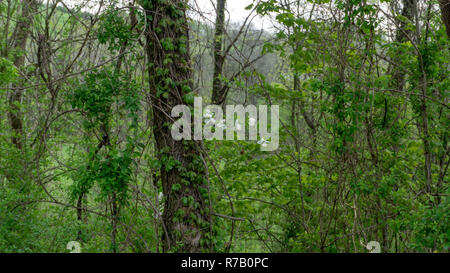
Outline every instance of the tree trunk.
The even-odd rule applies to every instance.
[[[13,62],[15,67],[19,69],[25,64],[25,54],[27,41],[32,20],[32,12],[36,6],[36,2],[33,0],[22,0],[22,12],[20,16],[17,20],[15,31],[15,39],[13,44],[14,52],[14,58]],[[18,104],[20,104],[22,99],[22,83],[16,84],[12,84],[13,90],[9,97],[9,103],[10,109],[8,113],[9,122],[13,132],[12,143],[19,149],[23,149],[23,142],[22,138],[23,128],[23,123],[20,114],[20,108]]]
[[[146,15],[146,49],[148,58],[149,86],[154,119],[153,129],[158,153],[158,158],[161,164],[160,173],[163,188],[164,200],[163,224],[165,225],[165,233],[163,237],[163,252],[207,252],[210,247],[208,236],[210,231],[210,214],[207,202],[208,195],[206,175],[206,170],[198,148],[202,145],[201,141],[196,142],[188,140],[177,141],[172,138],[170,125],[174,122],[170,115],[173,106],[184,104],[183,97],[192,90],[191,67],[189,54],[188,29],[186,14],[187,4],[185,0],[158,1],[154,0],[140,1]]]
[[[214,66],[213,83],[212,98],[211,100],[213,104],[221,105],[225,102],[227,90],[223,88],[223,82],[221,78],[222,76],[225,57],[222,49],[223,45],[224,35],[225,4],[226,0],[217,0],[216,15],[216,19],[214,41]]]
[[[448,37],[450,38],[450,0],[439,0],[440,8],[441,10],[442,20],[446,27],[446,32]]]
[[[405,83],[405,73],[403,69],[397,69],[390,65],[390,69],[393,69],[392,73],[392,77],[391,86],[395,88],[398,91],[403,91]],[[408,41],[408,37],[411,37],[411,31],[406,28],[408,22],[400,21],[398,20],[399,27],[398,27],[396,35],[396,43],[402,43]],[[411,21],[413,20],[414,6],[414,0],[404,0],[401,15]],[[399,65],[402,59],[401,52],[398,52],[395,56],[393,61]]]

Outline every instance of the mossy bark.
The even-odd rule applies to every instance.
[[[154,118],[153,125],[154,135],[161,164],[160,173],[164,197],[164,211],[162,216],[164,225],[163,244],[163,252],[206,252],[210,250],[210,213],[207,199],[208,197],[206,171],[200,152],[201,141],[186,140],[178,141],[174,140],[171,135],[171,127],[173,120],[170,116],[173,107],[180,104],[184,104],[183,97],[192,90],[191,67],[189,52],[188,29],[186,14],[187,5],[186,1],[178,0],[152,0],[140,2],[146,13],[146,48],[148,60],[149,84],[150,88],[149,92]]]

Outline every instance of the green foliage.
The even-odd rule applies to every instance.
[[[117,51],[121,48],[123,44],[129,43],[134,37],[134,34],[130,30],[129,26],[121,15],[118,9],[114,7],[110,7],[104,12],[100,18],[101,22],[97,35],[98,40],[102,44],[108,44],[108,49],[113,52]]]
[[[13,83],[15,82],[18,75],[17,69],[14,66],[12,62],[4,58],[0,58],[0,86],[3,86],[8,83]]]
[[[246,7],[274,23],[276,29],[261,32],[253,26],[227,24],[223,73],[219,79],[228,92],[225,104],[280,105],[280,148],[273,152],[261,152],[257,141],[174,141],[167,132],[172,103],[193,106],[196,95],[207,101],[213,84],[213,55],[210,51],[214,30],[210,23],[185,18],[186,1],[141,0],[138,7],[119,6],[117,1],[107,1],[99,15],[81,11],[82,7],[70,9],[42,4],[34,15],[25,50],[13,47],[18,37],[15,31],[21,8],[8,10],[8,3],[18,7],[18,1],[0,2],[2,40],[0,44],[0,146],[0,252],[67,252],[67,242],[75,240],[82,242],[82,252],[162,252],[167,229],[162,223],[174,223],[174,230],[169,230],[177,242],[171,253],[183,249],[181,237],[201,229],[203,235],[199,242],[207,252],[366,252],[365,243],[379,241],[383,252],[449,252],[450,210],[448,169],[449,157],[449,42],[436,1],[420,1],[417,16],[396,8],[380,9],[386,1],[341,0],[257,1]],[[26,56],[24,67],[14,67],[13,57]],[[13,113],[22,121],[22,129],[12,130]],[[23,138],[23,149],[13,144],[12,136]],[[427,159],[431,178],[427,177]]]

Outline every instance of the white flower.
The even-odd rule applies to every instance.
[[[209,119],[213,117],[213,115],[209,110],[205,110],[204,114],[204,118],[208,118]]]
[[[222,120],[221,120],[217,123],[217,127],[220,128],[226,128],[225,121],[223,118]]]
[[[249,124],[250,126],[254,126],[256,123],[256,119],[252,118],[249,118]]]
[[[206,122],[206,124],[215,124],[216,122],[217,121],[213,118],[209,118]]]
[[[266,147],[270,142],[266,140],[263,138],[261,138],[257,143],[263,147]]]
[[[162,202],[164,197],[163,193],[162,192],[159,192],[158,196],[157,194],[157,202],[158,206],[155,210],[153,214],[153,217],[157,218],[162,217],[162,216],[164,209],[164,203]]]
[[[214,114],[208,109],[206,109],[204,113],[205,123],[208,124],[215,124],[216,122],[217,121],[213,118]]]

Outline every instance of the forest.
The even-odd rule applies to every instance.
[[[37,0],[0,0],[0,253],[303,253],[448,253],[450,249],[449,127],[450,55],[450,0]]]

